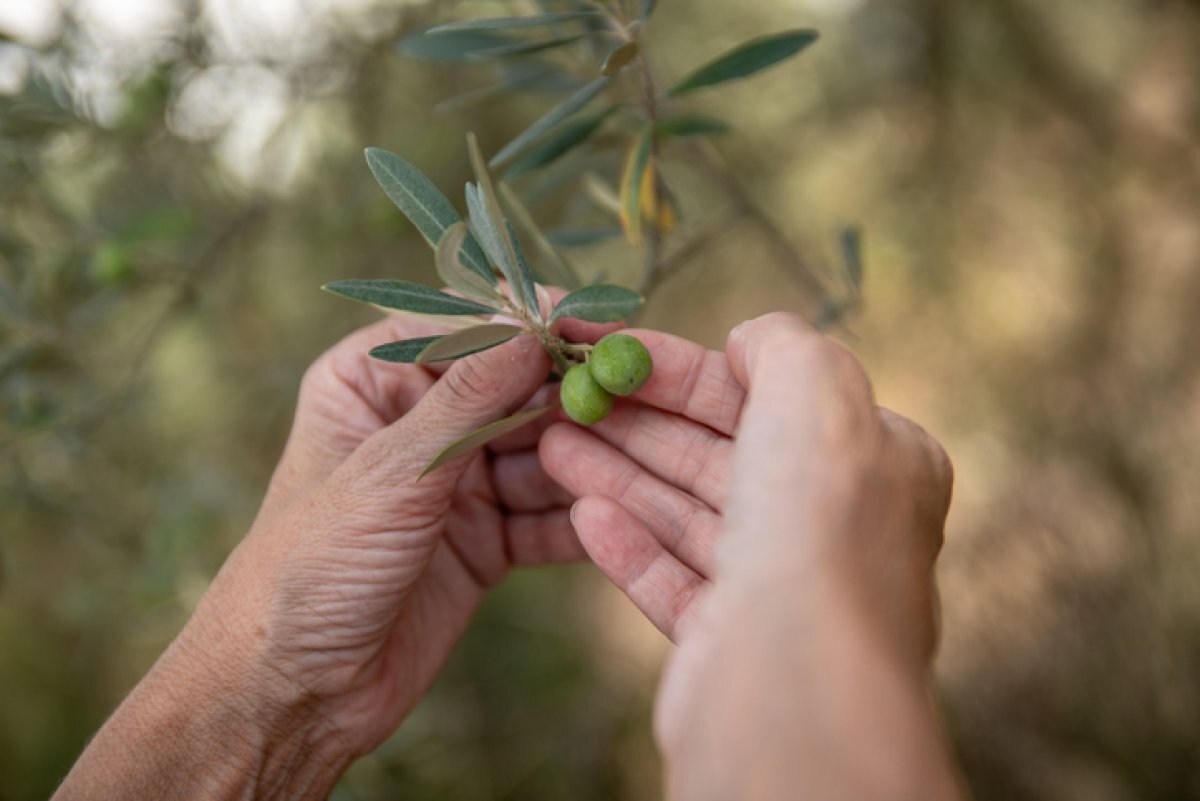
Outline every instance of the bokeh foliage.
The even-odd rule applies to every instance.
[[[870,365],[881,401],[926,423],[955,458],[959,480],[942,572],[945,636],[938,677],[949,725],[979,799],[1197,799],[1200,674],[1200,366],[1193,327],[1200,316],[1200,5],[1192,0],[979,0],[807,0],[803,2],[662,0],[645,32],[658,71],[671,80],[744,40],[782,29],[817,27],[823,40],[797,63],[717,94],[682,98],[689,111],[729,120],[731,132],[692,149],[668,177],[682,208],[673,267],[654,290],[643,321],[718,347],[731,324],[774,307],[820,315],[823,292],[842,281],[835,230],[856,219],[868,230],[867,306],[846,334]],[[361,160],[365,145],[403,153],[452,198],[470,175],[461,142],[469,129],[494,153],[548,109],[564,88],[487,98],[487,66],[423,62],[395,53],[395,42],[450,19],[536,11],[536,3],[335,2],[271,6],[194,1],[136,34],[109,26],[84,2],[45,35],[4,33],[0,65],[36,63],[0,101],[0,800],[45,798],[90,735],[178,628],[222,559],[249,525],[286,432],[302,369],[342,333],[372,317],[316,291],[339,278],[436,279],[428,247],[378,190]],[[353,769],[339,798],[647,798],[658,792],[647,710],[663,645],[587,567],[518,574],[490,600],[431,698],[382,750]],[[633,284],[643,265],[601,218],[563,230],[610,279]],[[540,225],[552,230],[577,210],[534,173],[516,179]],[[619,176],[625,151],[616,147],[604,174]]]

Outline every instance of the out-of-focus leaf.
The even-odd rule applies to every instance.
[[[431,344],[441,338],[440,336],[429,336],[392,342],[372,348],[368,353],[372,357],[384,361],[399,363],[415,363],[418,356]]]
[[[840,233],[839,237],[848,284],[855,295],[861,294],[863,275],[862,244],[861,229],[855,226],[844,227]]]
[[[557,406],[553,405],[534,409],[526,410],[482,427],[446,447],[427,465],[418,478],[418,480],[444,464],[534,420]]]
[[[594,18],[601,16],[600,12],[592,10],[581,10],[568,12],[543,14],[539,15],[463,20],[436,26],[425,32],[428,34],[437,36],[470,31],[487,31],[536,28]]]
[[[500,323],[493,323],[463,329],[438,338],[417,355],[416,363],[422,364],[455,359],[495,347],[513,338],[522,332],[521,327]]]
[[[391,280],[343,280],[324,285],[322,289],[347,298],[387,308],[434,315],[469,315],[494,314],[498,309],[474,301],[450,295],[412,282]]]
[[[681,115],[668,118],[659,122],[656,129],[660,136],[674,138],[719,135],[727,133],[731,130],[731,126],[723,120],[703,115]]]
[[[513,179],[554,162],[574,148],[586,142],[612,113],[616,107],[612,107],[596,114],[564,125],[555,133],[538,146],[530,150],[522,157],[514,161],[505,173],[506,178]]]
[[[546,237],[518,195],[503,180],[499,185],[499,192],[505,204],[517,221],[534,240],[539,249],[546,258],[555,265],[558,273],[557,278],[559,285],[569,289],[578,288],[582,283],[578,271],[572,263],[562,255]]]
[[[397,155],[377,148],[367,148],[366,159],[373,174],[390,199],[418,229],[431,247],[436,248],[447,228],[462,220],[451,204],[419,170]],[[479,244],[469,235],[462,247],[462,257],[465,264],[491,283],[496,281]]]
[[[640,47],[637,41],[633,40],[620,45],[609,53],[601,69],[602,74],[608,76],[614,76],[637,57]]]
[[[641,230],[643,186],[647,173],[653,136],[653,130],[647,127],[638,136],[629,151],[624,169],[620,193],[621,203],[620,219],[627,238],[634,246],[640,245],[641,239]]]
[[[606,241],[622,234],[621,228],[612,226],[588,226],[586,227],[560,228],[547,231],[545,236],[554,246],[566,248],[581,248]]]
[[[461,248],[468,233],[466,224],[461,222],[447,229],[438,245],[436,256],[436,263],[438,274],[447,285],[467,296],[489,303],[495,303],[497,299],[497,289],[462,262],[461,255]]]
[[[812,322],[814,327],[819,331],[828,331],[844,321],[850,307],[846,302],[830,297],[824,297],[821,306]]]
[[[527,298],[527,302],[538,307],[538,301],[536,290],[537,274],[527,259],[521,246],[516,231],[510,222],[506,218],[505,223],[508,235],[513,244],[516,257],[522,274],[529,277],[528,285],[533,291],[532,297]],[[540,308],[536,316],[541,319]]]
[[[491,159],[490,166],[495,167],[510,160],[554,127],[583,108],[608,86],[612,79],[606,75],[588,84],[549,111],[505,146]]]
[[[624,319],[636,311],[644,302],[644,298],[638,293],[630,289],[614,285],[595,285],[582,288],[570,293],[559,302],[551,317],[551,321],[567,317],[591,322],[602,323],[616,322]]]
[[[815,30],[803,29],[789,31],[757,38],[742,44],[699,69],[671,89],[670,96],[679,96],[704,88],[747,77],[795,55],[816,41],[819,35]]]
[[[657,5],[657,0],[642,0],[641,5],[641,11],[640,18],[644,20],[648,19],[654,11]]]
[[[569,90],[577,87],[577,82],[555,70],[548,69],[513,71],[497,83],[474,89],[438,102],[434,107],[435,112],[444,113],[460,110],[501,97],[518,90],[544,87],[556,81],[567,81],[562,85]]]
[[[473,224],[485,228],[489,253],[498,263],[502,273],[509,282],[514,299],[531,313],[535,319],[540,319],[534,278],[517,257],[515,241],[507,224],[476,138],[472,132],[468,137],[468,146],[471,163],[477,180],[478,196],[482,206],[482,220],[476,221],[473,213]]]
[[[529,54],[553,49],[571,44],[583,38],[583,34],[576,34],[548,39],[532,40],[515,42],[490,49],[478,51],[473,55],[478,58],[485,58],[504,57]]]
[[[514,39],[483,31],[464,31],[431,35],[426,31],[406,36],[396,43],[396,50],[403,55],[421,60],[437,62],[461,62],[474,58],[479,52],[504,46],[512,43]]]

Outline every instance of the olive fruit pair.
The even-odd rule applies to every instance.
[[[629,395],[638,390],[650,376],[653,366],[649,352],[639,340],[626,334],[610,334],[601,339],[592,349],[587,362],[570,368],[563,378],[560,391],[560,396],[564,410],[574,421],[584,425],[594,424],[608,416],[612,409],[615,395]]]

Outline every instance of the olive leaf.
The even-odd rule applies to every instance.
[[[607,76],[602,76],[581,88],[545,114],[501,149],[490,161],[489,166],[494,167],[506,163],[557,125],[583,108],[608,86],[613,79]]]
[[[646,179],[653,137],[652,128],[645,128],[634,142],[629,151],[624,169],[620,192],[621,205],[620,218],[622,226],[630,243],[636,246],[641,243],[642,202],[643,184]]]
[[[442,338],[438,336],[430,336],[397,341],[374,347],[368,352],[371,357],[384,361],[399,363],[415,363],[419,355],[431,344]]]
[[[675,97],[681,96],[700,89],[747,77],[795,55],[816,41],[819,33],[810,29],[800,29],[760,37],[744,43],[697,70],[670,90],[669,95]]]
[[[530,312],[534,318],[540,320],[534,277],[523,259],[517,256],[517,245],[505,218],[475,136],[472,132],[468,137],[468,146],[471,162],[477,181],[473,189],[468,185],[468,201],[473,225],[480,232],[485,250],[510,284],[510,291],[515,302]]]
[[[583,38],[585,34],[575,34],[554,38],[513,42],[493,48],[476,51],[474,55],[479,58],[506,57],[541,52],[574,43]]]
[[[849,226],[842,229],[839,236],[843,259],[843,263],[848,283],[853,294],[857,295],[861,293],[863,276],[862,245],[862,239],[861,230],[854,226]]]
[[[592,10],[575,11],[526,16],[475,19],[454,22],[436,26],[426,31],[426,35],[437,36],[466,31],[487,31],[535,28],[595,18],[601,16],[600,12]]]
[[[418,481],[442,465],[534,420],[557,406],[552,405],[523,411],[482,427],[447,446],[426,466],[418,477]]]
[[[434,315],[479,315],[496,313],[497,308],[435,290],[412,282],[392,280],[343,280],[326,284],[322,289],[347,298],[387,308]]]
[[[418,32],[400,39],[396,42],[395,49],[403,55],[420,60],[438,62],[459,62],[473,59],[481,52],[514,43],[514,39],[483,31],[470,30],[451,33],[432,34],[428,31]]]
[[[596,285],[582,288],[568,294],[559,302],[550,318],[551,322],[566,317],[599,323],[617,322],[633,314],[644,302],[644,298],[638,293],[627,288],[614,285]]]
[[[514,67],[505,71],[501,81],[459,94],[438,102],[434,107],[436,113],[447,113],[457,111],[493,100],[523,89],[531,91],[573,91],[583,84],[578,79],[564,73],[552,66],[541,65],[531,67],[524,65],[519,68]]]
[[[377,148],[368,148],[365,152],[367,162],[375,178],[391,200],[417,228],[430,246],[435,248],[448,228],[462,220],[447,198],[415,167],[397,155]],[[463,243],[462,257],[465,264],[490,283],[495,284],[496,280],[480,245],[469,235]]]
[[[510,324],[492,323],[463,329],[438,338],[426,346],[415,358],[416,363],[423,364],[454,359],[486,350],[504,343],[522,333],[522,328]]]
[[[633,40],[620,45],[608,54],[601,69],[601,73],[606,76],[614,76],[637,57],[640,51],[639,41]]]
[[[728,133],[731,129],[730,125],[724,121],[716,118],[703,115],[681,115],[661,120],[656,127],[657,133],[663,137],[676,138],[717,135]]]
[[[499,299],[498,289],[464,264],[462,260],[462,246],[468,233],[466,223],[459,222],[447,229],[438,244],[436,255],[436,268],[439,275],[446,285],[469,297],[493,304]]]
[[[552,163],[576,147],[587,141],[618,107],[614,106],[597,113],[565,125],[541,144],[525,153],[522,157],[514,161],[505,172],[505,177],[511,180]]]
[[[558,250],[543,233],[530,212],[515,191],[506,183],[502,181],[499,185],[499,192],[505,205],[525,231],[533,238],[534,242],[545,257],[555,265],[559,285],[569,289],[579,288],[583,282],[576,267],[564,256]]]

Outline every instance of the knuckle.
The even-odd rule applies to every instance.
[[[458,361],[444,375],[441,381],[448,400],[457,405],[472,408],[491,399],[500,389],[499,375],[485,366],[480,359],[469,357]]]

